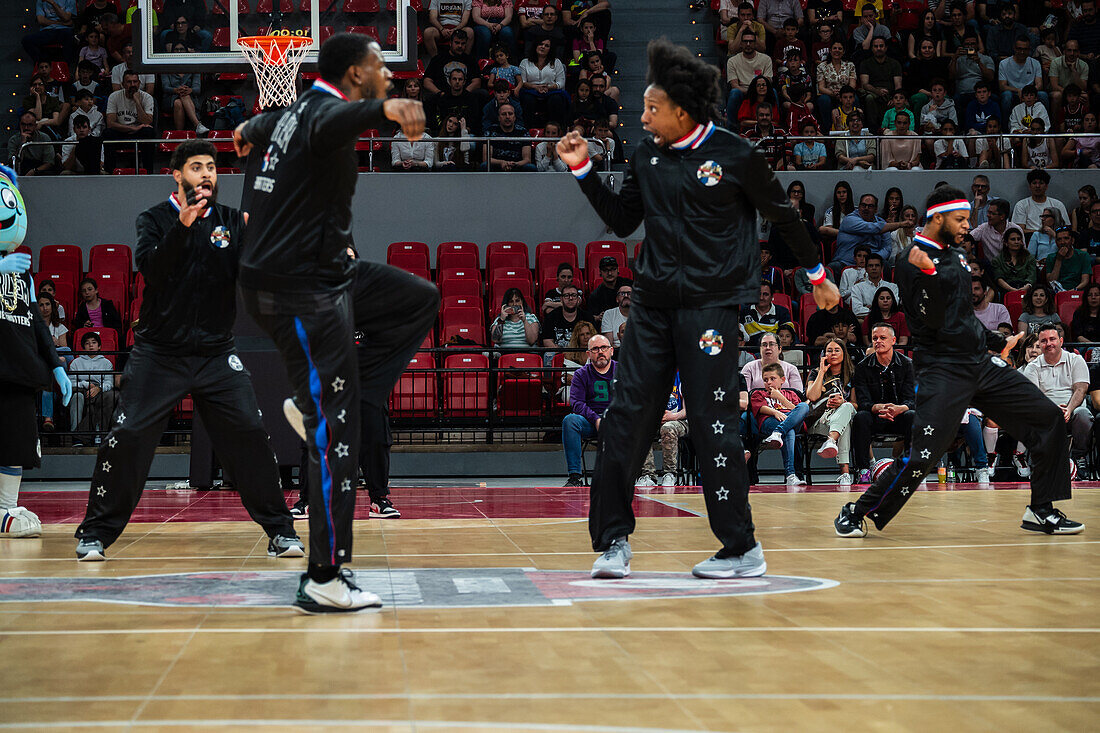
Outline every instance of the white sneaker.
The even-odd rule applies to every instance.
[[[3,511],[0,517],[0,537],[15,538],[27,538],[40,536],[42,530],[41,523],[37,515],[25,508],[17,506]]]
[[[844,473],[839,475],[837,482],[838,489],[839,488],[846,491],[850,489],[853,483],[851,474],[847,473]]]
[[[806,485],[806,481],[800,478],[795,474],[791,474],[786,477],[786,485],[789,487]]]
[[[636,480],[635,488],[639,489],[656,487],[658,484],[652,477],[647,474],[644,474]]]
[[[978,468],[976,471],[976,482],[979,484],[990,484],[990,472],[989,468]]]
[[[761,443],[761,448],[767,449],[772,448],[778,449],[783,447],[783,439],[781,433],[775,430],[772,434]]]
[[[284,417],[301,440],[306,441],[306,436],[303,415],[291,397],[284,400],[283,407]]]
[[[676,483],[676,479],[673,473],[665,473],[661,481],[661,486],[665,488],[670,488],[675,487]]]
[[[198,123],[195,129],[196,135],[201,137],[207,134],[211,130],[201,123]]]
[[[361,590],[354,582],[354,575],[350,570],[342,569],[335,578],[324,583],[318,583],[309,578],[307,574],[302,575],[294,606],[300,613],[311,614],[353,612],[368,608],[376,608],[382,605],[381,599],[375,594]]]
[[[829,437],[822,446],[816,451],[817,455],[825,459],[834,459],[838,453],[838,447],[836,441]]]

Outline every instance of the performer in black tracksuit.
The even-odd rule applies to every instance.
[[[268,553],[280,557],[304,557],[304,547],[296,534],[280,488],[278,467],[262,420],[249,375],[235,351],[232,330],[236,314],[236,282],[245,222],[241,212],[216,202],[217,180],[214,145],[206,140],[182,142],[173,153],[171,166],[179,188],[169,198],[138,215],[135,260],[146,282],[133,347],[124,371],[121,394],[111,429],[101,445],[94,468],[85,519],[76,530],[78,560],[104,560],[104,552],[124,530],[142,494],[156,447],[177,403],[190,392],[224,468],[232,476],[244,506],[270,537]]]
[[[384,406],[394,385],[435,321],[440,298],[433,284],[392,267],[348,257],[351,244],[351,202],[357,176],[355,141],[365,129],[379,127],[385,117],[400,123],[407,137],[417,140],[423,131],[423,110],[419,102],[384,98],[389,76],[378,47],[359,35],[342,33],[330,37],[321,48],[317,65],[322,78],[284,111],[257,116],[236,130],[238,152],[262,156],[262,165],[251,165],[245,183],[250,221],[245,240],[240,279],[244,302],[253,318],[272,338],[284,359],[310,451],[310,558],[307,575],[302,578],[296,604],[304,612],[352,611],[381,603],[376,596],[360,591],[340,566],[352,559],[352,524],[360,433],[359,398]],[[353,336],[356,326],[365,333],[365,346],[356,351]]]
[[[756,212],[775,224],[815,284],[815,297],[829,308],[839,299],[836,287],[827,281],[815,247],[763,155],[746,140],[709,122],[719,101],[718,70],[668,41],[653,41],[649,47],[649,83],[642,122],[652,134],[638,145],[619,194],[603,186],[587,158],[586,142],[571,132],[557,146],[598,215],[620,236],[630,235],[644,220],[647,235],[636,263],[633,306],[622,347],[612,402],[598,429],[598,452],[591,489],[589,528],[594,550],[604,553],[593,568],[593,577],[621,577],[630,571],[627,539],[635,527],[632,503],[634,484],[679,368],[694,441],[700,457],[703,490],[711,529],[723,545],[716,556],[696,566],[694,573],[705,578],[763,574],[765,566],[756,540],[747,499],[749,484],[739,433],[738,307],[759,299],[760,261],[756,223]]]
[[[925,228],[896,260],[895,275],[914,348],[916,379],[916,407],[909,453],[891,464],[856,502],[846,504],[833,524],[838,536],[865,537],[865,516],[881,531],[894,517],[953,442],[966,409],[972,405],[1024,443],[1032,455],[1031,500],[1024,514],[1023,528],[1057,535],[1082,532],[1084,526],[1067,518],[1051,503],[1071,498],[1069,444],[1062,411],[1034,385],[999,356],[991,356],[986,348],[1013,347],[1023,333],[1006,340],[1001,333],[988,331],[974,315],[971,299],[971,274],[964,251],[956,245],[969,229],[970,206],[963,192],[944,185],[928,196]]]

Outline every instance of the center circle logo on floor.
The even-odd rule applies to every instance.
[[[717,185],[723,177],[723,171],[721,165],[712,160],[708,160],[697,168],[697,177],[704,186],[709,187]]]
[[[723,348],[724,342],[723,337],[716,329],[708,329],[700,336],[699,343],[699,348],[705,353],[710,356],[714,356],[720,354]]]

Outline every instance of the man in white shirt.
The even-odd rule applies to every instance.
[[[854,266],[844,268],[841,273],[838,288],[842,299],[850,302],[852,289],[857,283],[866,277],[866,258],[872,251],[869,246],[861,244],[855,247],[853,251]]]
[[[631,305],[632,291],[632,285],[625,284],[620,286],[616,292],[616,307],[604,311],[601,320],[601,327],[603,335],[608,338],[614,348],[619,348],[621,344],[619,338],[619,327],[628,320]]]
[[[875,305],[874,300],[877,292],[881,287],[886,287],[893,293],[895,300],[900,303],[900,298],[897,285],[882,279],[883,269],[883,257],[876,253],[871,253],[866,257],[865,278],[854,284],[851,291],[850,307],[857,318],[863,320]]]
[[[758,52],[756,33],[751,30],[746,30],[741,33],[741,52],[729,57],[726,64],[727,78],[730,88],[726,110],[730,129],[734,129],[736,125],[738,109],[748,93],[749,86],[757,76],[764,76],[770,83],[774,77],[774,70],[772,58],[766,54]]]
[[[123,57],[123,62],[112,67],[111,72],[111,81],[112,91],[117,91],[123,88],[123,75],[130,67],[133,56],[133,52],[132,43],[128,42],[123,45],[121,52]],[[155,87],[155,75],[151,74],[142,74],[138,76],[141,89],[149,94],[153,94]]]
[[[153,128],[154,100],[152,96],[139,88],[140,83],[138,73],[128,70],[123,76],[123,88],[112,93],[108,98],[104,140],[134,140],[155,138],[155,132]],[[105,169],[109,173],[116,167],[115,162],[121,149],[125,147],[132,151],[133,147],[107,144],[104,151]],[[153,170],[154,143],[144,143],[139,145],[141,167],[147,170]]]
[[[1003,304],[995,303],[984,303],[987,289],[981,277],[972,276],[972,299],[975,315],[988,331],[996,331],[1001,323],[1013,323],[1007,308]]]
[[[1050,180],[1050,174],[1044,169],[1031,169],[1026,176],[1031,195],[1015,204],[1012,215],[1012,221],[1021,227],[1028,236],[1041,228],[1041,216],[1045,208],[1050,207],[1057,209],[1062,216],[1063,220],[1068,222],[1070,218],[1064,205],[1060,200],[1046,195]]]
[[[989,203],[986,222],[976,227],[970,232],[973,238],[980,248],[979,255],[991,262],[1001,251],[1003,247],[1003,239],[1006,231],[1014,229],[1023,233],[1020,227],[1009,220],[1010,207],[1007,201],[1003,199],[995,199]]]
[[[1043,326],[1038,333],[1038,344],[1042,350],[1042,355],[1031,362],[1024,368],[1023,374],[1031,381],[1049,398],[1061,408],[1072,435],[1071,455],[1077,461],[1083,460],[1092,426],[1093,417],[1088,407],[1083,404],[1085,395],[1089,385],[1089,371],[1086,363],[1081,355],[1063,350],[1063,339],[1054,325]]]

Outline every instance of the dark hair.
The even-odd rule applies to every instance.
[[[1034,315],[1033,295],[1038,291],[1042,291],[1046,296],[1046,303],[1043,307],[1045,312],[1044,315],[1052,315],[1056,313],[1055,298],[1053,291],[1049,285],[1042,283],[1036,284],[1023,300],[1023,312]]]
[[[893,186],[886,190],[883,200],[885,205],[889,207],[889,201],[891,194],[897,193],[899,200],[898,205],[896,210],[899,214],[905,206],[903,191],[897,186]],[[888,214],[890,211],[884,211],[884,214]]]
[[[973,283],[979,283],[981,286],[984,293],[987,289],[987,286],[983,278],[974,274],[971,279]]]
[[[772,283],[766,280],[762,280],[760,284],[761,287],[766,287],[771,295],[774,291]]]
[[[750,2],[741,2],[738,6],[737,10],[747,9],[752,10],[755,14],[755,6]]]
[[[536,64],[538,60],[538,55],[537,48],[543,41],[550,41],[550,38],[542,38],[531,44],[527,58],[532,64]],[[547,57],[547,62],[548,66],[552,66],[555,59],[555,45],[551,42]]]
[[[865,255],[869,255],[873,252],[870,246],[866,244],[857,244],[853,249],[853,255],[863,251]]]
[[[76,126],[90,125],[89,119],[86,115],[82,114],[76,114],[72,116],[71,121],[72,126],[75,130]]]
[[[1038,95],[1038,90],[1034,84],[1027,84],[1020,90],[1021,96],[1025,94],[1029,94]]]
[[[896,338],[896,329],[893,324],[885,321],[880,321],[875,323],[871,327],[871,332],[875,329],[882,328],[888,329]],[[895,305],[896,307],[896,300]]]
[[[983,88],[987,91],[992,91],[992,87],[988,82],[984,81],[980,81],[975,85],[974,90],[975,92]]]
[[[877,260],[882,264],[884,263],[884,259],[882,255],[873,251],[866,255],[865,260],[865,265],[871,261],[872,259]],[[877,298],[877,292],[876,295]]]
[[[507,289],[503,295],[502,299],[501,306],[507,305],[513,296],[518,296],[525,312],[530,312],[529,310],[522,292],[519,288],[513,287]]]
[[[997,198],[989,202],[989,209],[996,209],[1002,215],[1007,218],[1010,217],[1011,209],[1007,200]]]
[[[895,122],[899,118],[904,117],[908,123],[912,121],[910,116],[908,112],[904,110],[896,112],[895,118]]]
[[[137,71],[133,69],[128,68],[124,70],[122,77],[124,79],[129,76],[140,77]]]
[[[1051,178],[1049,173],[1043,169],[1036,168],[1029,171],[1026,177],[1027,182],[1029,185],[1036,180],[1049,184]]]
[[[38,292],[36,301],[44,298],[48,299],[51,305],[51,311],[49,325],[58,325],[60,321],[57,302],[52,294],[43,292]]]
[[[783,323],[778,326],[776,332],[777,336],[779,332],[789,332],[792,337],[792,344],[798,344],[799,342],[798,333],[791,323]]]
[[[856,90],[849,85],[843,85],[839,91],[839,95],[842,95],[846,93],[850,93],[856,96]]]
[[[88,98],[94,99],[95,95],[90,91],[86,89],[82,89],[74,95],[74,101],[79,101],[83,99]]]
[[[1035,334],[1037,336],[1046,331],[1053,330],[1059,333],[1059,336],[1061,336],[1061,332],[1059,330],[1060,323],[1048,323],[1039,327]]]
[[[1089,317],[1089,307],[1087,301],[1090,291],[1094,289],[1100,289],[1100,282],[1091,282],[1084,288],[1081,299],[1080,304],[1075,311],[1075,318],[1078,313],[1085,318]]]
[[[88,283],[92,284],[94,288],[98,291],[98,284],[96,280],[90,277],[86,277],[81,280],[79,284],[78,289],[82,288],[84,284],[88,284]]]
[[[98,67],[93,63],[85,59],[79,61],[76,68],[78,72],[82,69],[90,71],[94,73],[99,71],[99,67]]]
[[[512,87],[505,79],[498,78],[492,85],[492,92],[505,91],[511,91]]]
[[[502,44],[496,44],[490,49],[489,56],[490,59],[494,59],[498,52],[504,52],[507,60],[511,63],[511,56],[509,52],[507,47]]]
[[[775,363],[764,365],[761,371],[761,376],[767,373],[771,372],[779,374],[781,377],[785,377],[785,373],[783,367],[779,362],[775,362]]]
[[[93,339],[102,347],[102,340],[98,332],[93,331],[89,331],[84,334],[81,338],[81,347],[84,348],[89,340]]]
[[[556,270],[556,274],[560,275],[563,271],[568,270],[571,272],[575,272],[575,271],[571,263],[565,262],[561,262],[558,266]]]
[[[782,27],[784,28],[791,27],[798,28],[798,23],[793,16],[788,18],[783,22]]]
[[[936,206],[950,201],[961,200],[966,200],[967,196],[959,189],[945,185],[941,185],[933,190],[926,199],[925,206],[925,211]]]
[[[704,123],[720,119],[718,109],[724,97],[721,90],[719,69],[691,53],[687,48],[672,43],[664,38],[651,41],[648,46],[648,59],[647,84],[656,86],[664,91],[673,103],[681,107],[695,123]]]
[[[937,85],[943,86],[946,90],[947,85],[945,80],[941,78],[937,77],[931,80],[929,88],[933,87]]]
[[[340,82],[349,67],[362,63],[370,52],[373,42],[366,35],[341,32],[329,37],[321,46],[317,60],[317,71],[324,80],[330,83]]]
[[[877,289],[874,295],[872,312],[878,315],[878,299],[884,290],[891,295],[892,302],[890,309],[890,315],[891,317],[897,314],[900,310],[897,297],[890,288],[883,286]],[[881,260],[881,255],[873,254],[868,257],[879,257]]]
[[[832,227],[839,229],[840,221],[848,214],[855,210],[855,205],[854,196],[850,184],[844,180],[840,180],[834,185],[834,189],[832,205]],[[847,191],[847,202],[844,206],[838,202],[836,193],[839,189],[843,189]]]
[[[172,154],[169,167],[174,171],[183,169],[189,159],[193,157],[206,155],[212,158],[216,158],[217,151],[213,143],[206,139],[188,139],[177,145]]]

